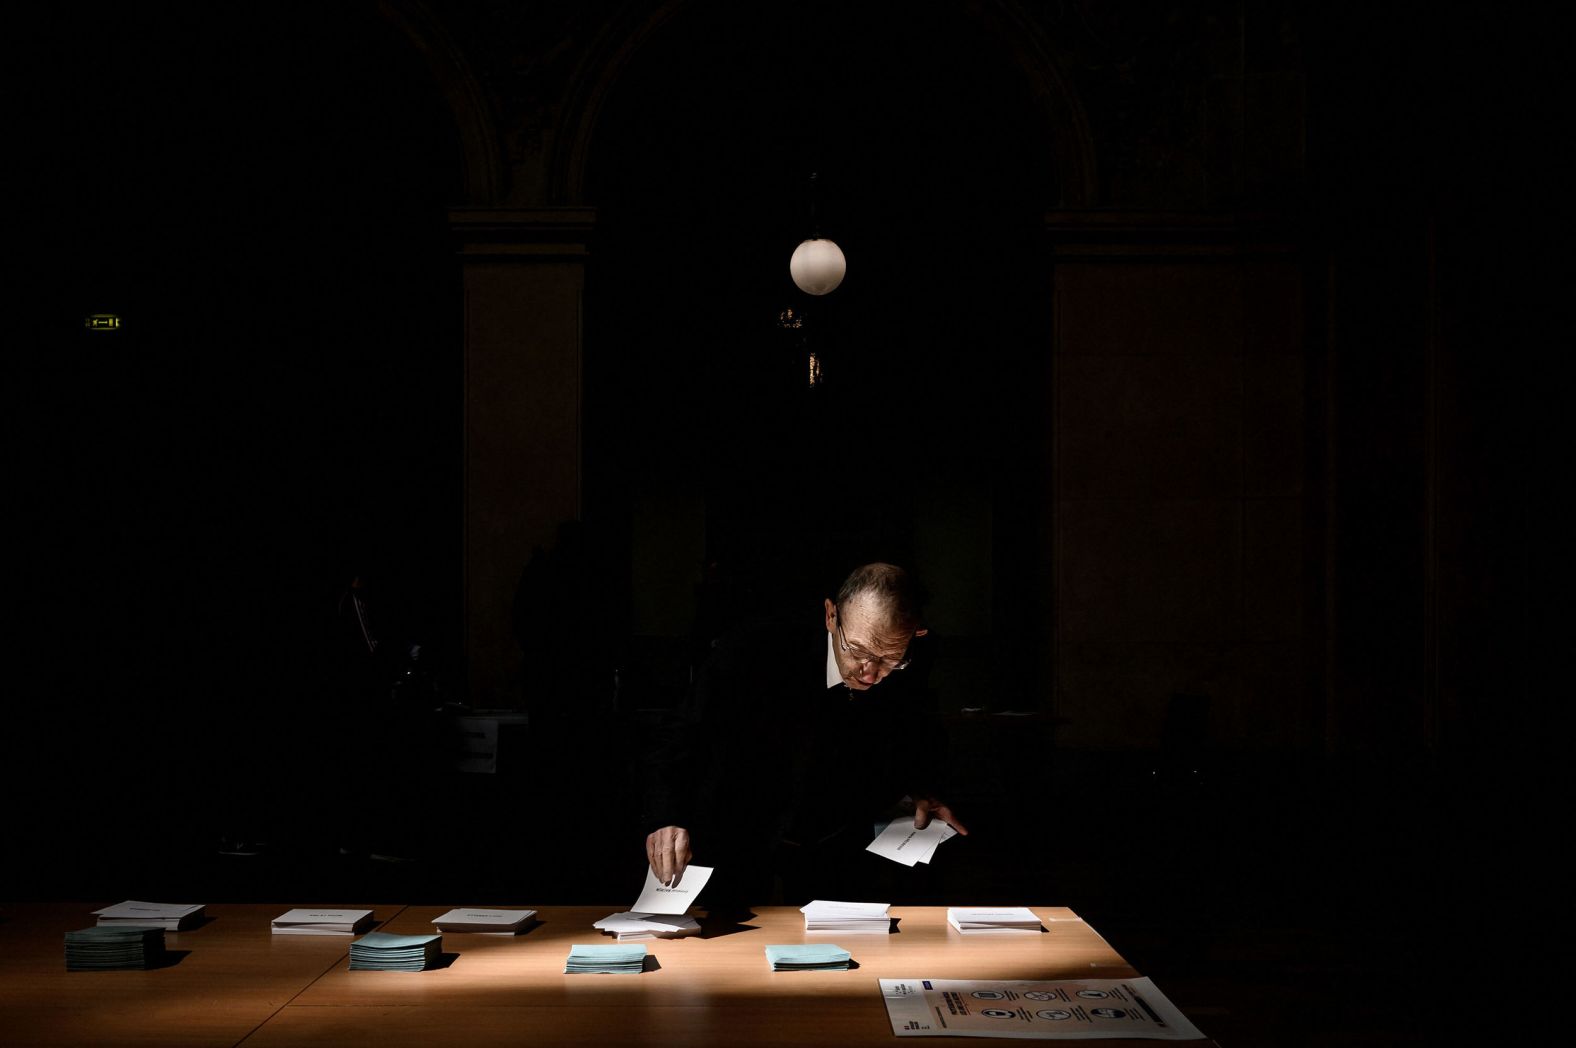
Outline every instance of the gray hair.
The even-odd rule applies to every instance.
[[[836,604],[840,607],[856,597],[863,597],[872,602],[874,610],[891,626],[908,633],[920,627],[924,595],[920,586],[913,576],[902,568],[889,563],[875,562],[856,568],[844,581],[837,591]]]

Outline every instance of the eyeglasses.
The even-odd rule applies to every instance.
[[[900,671],[907,668],[911,661],[906,652],[902,656],[896,659],[880,657],[852,646],[847,642],[841,622],[840,607],[837,616],[837,631],[839,644],[843,652],[856,660],[863,666],[879,664],[890,672]]]

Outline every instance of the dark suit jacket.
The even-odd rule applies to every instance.
[[[646,831],[670,824],[691,830],[697,864],[769,864],[771,852],[783,842],[810,847],[841,834],[868,844],[872,821],[907,794],[936,793],[940,740],[933,728],[917,651],[916,665],[863,692],[825,685],[827,634],[818,624],[811,628],[760,626],[740,629],[717,643],[684,704],[647,749],[645,811]]]

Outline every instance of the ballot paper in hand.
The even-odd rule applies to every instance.
[[[1040,919],[1026,907],[1010,907],[1006,908],[948,908],[947,915],[949,924],[956,930],[966,933],[1020,932],[1038,933],[1043,930]]]
[[[700,893],[711,877],[714,868],[688,865],[673,885],[664,885],[657,878],[654,871],[648,866],[644,888],[630,912],[653,914],[683,914],[690,906],[695,904]]]
[[[643,972],[646,955],[646,947],[640,944],[622,945],[595,945],[573,944],[565,968],[565,974],[633,974]]]
[[[350,970],[401,971],[421,971],[433,965],[441,955],[441,935],[398,935],[380,932],[372,932],[350,943]]]
[[[534,909],[499,909],[455,908],[434,919],[432,923],[442,932],[516,935],[536,913]]]
[[[850,970],[850,953],[837,945],[827,944],[768,945],[764,948],[772,971],[815,971]]]
[[[939,844],[956,835],[957,831],[941,819],[934,817],[925,829],[915,829],[912,817],[902,816],[888,824],[866,848],[870,852],[911,867],[921,862],[929,863]]]
[[[805,931],[869,932],[889,933],[891,926],[888,903],[871,903],[814,900],[800,909],[805,916]]]
[[[697,920],[688,916],[659,915],[634,912],[624,912],[611,915],[594,923],[594,927],[608,934],[615,935],[620,942],[664,938],[677,938],[699,934],[701,930]]]
[[[272,932],[276,934],[350,935],[362,933],[373,923],[373,910],[361,910],[297,908],[288,911],[272,921]]]
[[[203,918],[204,904],[168,904],[129,900],[91,912],[98,917],[98,927],[153,927],[171,931],[183,930],[191,927]]]

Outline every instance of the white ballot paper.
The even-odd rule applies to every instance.
[[[273,934],[354,935],[365,931],[373,922],[373,910],[319,909],[296,908],[288,911],[273,920],[270,928]]]
[[[634,905],[630,908],[630,912],[650,914],[683,914],[690,906],[695,904],[700,893],[710,879],[714,868],[688,865],[673,885],[663,885],[649,866],[647,867],[645,887]]]
[[[1027,932],[1038,933],[1044,930],[1039,918],[1026,907],[1014,907],[989,909],[952,907],[947,910],[948,923],[955,929],[966,934],[983,933],[1004,933]]]
[[[1035,1039],[1108,1039],[1121,1038],[1175,1040],[1202,1039],[1201,1034],[1147,978],[1046,981],[879,979],[895,1036],[942,1036]]]
[[[805,931],[872,932],[887,934],[891,931],[890,903],[851,902],[830,900],[813,900],[808,904],[800,908],[805,917]]]
[[[517,933],[525,922],[533,918],[537,911],[533,909],[497,909],[455,908],[433,919],[432,923],[444,932],[513,935]]]
[[[611,915],[594,923],[593,927],[608,934],[615,935],[619,941],[637,941],[646,939],[677,938],[699,934],[701,929],[694,917],[625,912]]]
[[[901,816],[892,821],[867,847],[867,851],[911,867],[920,862],[930,862],[938,845],[956,835],[956,830],[939,818],[934,818],[924,830],[915,829],[912,816]]]
[[[171,931],[183,930],[202,918],[205,904],[168,904],[131,900],[126,901],[91,912],[99,917],[97,924],[101,926],[142,927],[156,927]]]

